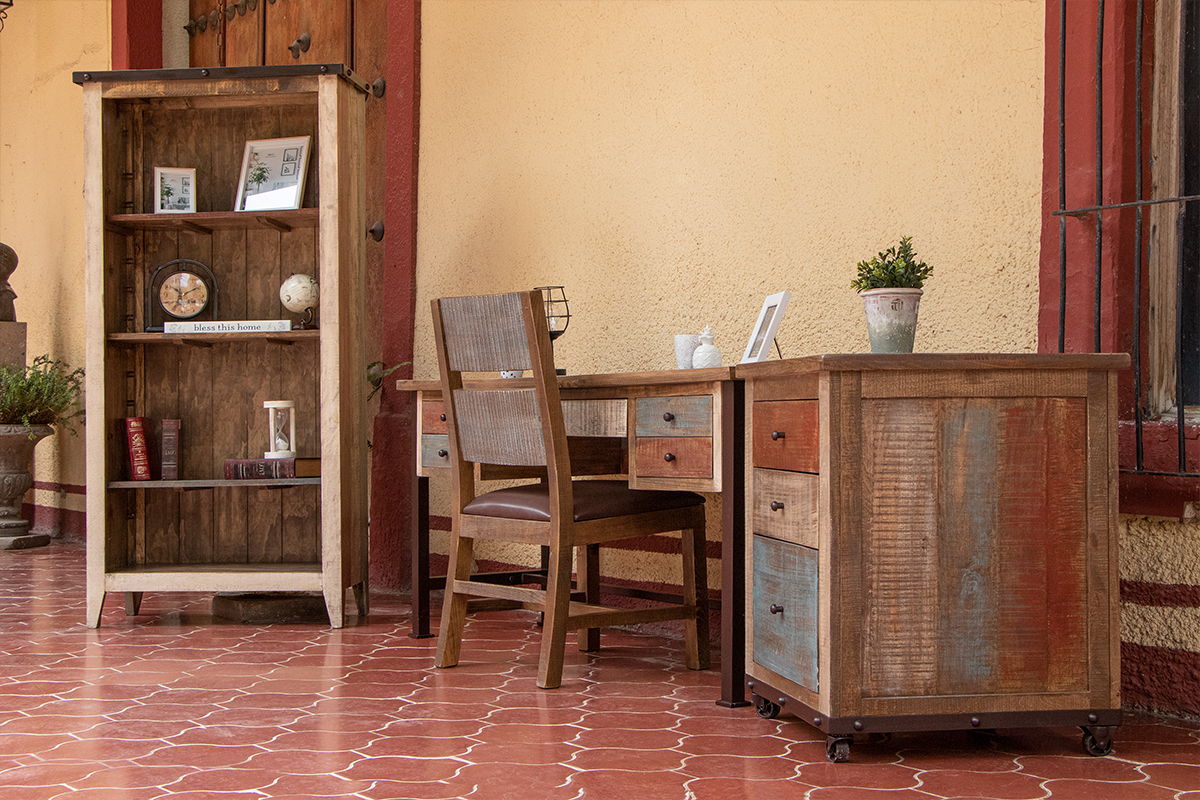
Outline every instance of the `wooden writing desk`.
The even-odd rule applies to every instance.
[[[721,544],[722,574],[721,618],[722,664],[720,704],[729,706],[744,705],[744,504],[743,499],[744,441],[742,387],[733,375],[732,367],[704,369],[559,377],[559,384],[575,475],[627,474],[631,488],[688,490],[721,495],[723,512]],[[418,392],[416,464],[419,497],[415,530],[412,534],[413,637],[429,637],[429,593],[444,586],[444,578],[429,577],[428,478],[449,466],[449,449],[439,381],[397,381],[398,390]],[[497,582],[523,582],[539,577],[536,570],[491,575]],[[483,471],[483,477],[510,477],[514,473],[501,468]],[[662,595],[630,589],[620,589],[623,593],[654,599]],[[503,380],[514,389],[532,385],[530,379]]]

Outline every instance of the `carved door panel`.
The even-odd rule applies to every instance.
[[[189,36],[189,62],[192,67],[212,67],[221,66],[221,43],[223,19],[219,0],[189,0],[189,23],[185,26]]]
[[[226,0],[225,17],[225,66],[253,66],[262,64],[263,34],[263,25],[267,0]]]
[[[329,63],[352,64],[352,0],[267,0],[265,23],[266,27],[264,63],[270,65]]]

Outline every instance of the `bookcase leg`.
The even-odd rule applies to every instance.
[[[89,586],[87,592],[86,615],[86,625],[91,628],[98,628],[102,614],[105,595],[105,591],[101,588],[97,589]]]
[[[324,588],[324,596],[331,627],[336,628],[344,627],[344,588],[340,586],[334,586]]]
[[[130,616],[137,616],[140,612],[140,608],[143,596],[143,592],[124,592],[125,615]]]
[[[357,608],[358,616],[363,617],[368,616],[369,610],[369,593],[366,581],[363,581],[353,586],[354,597]]]

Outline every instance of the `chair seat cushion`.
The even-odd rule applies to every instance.
[[[582,521],[697,506],[704,504],[704,498],[696,493],[684,491],[631,490],[625,481],[597,480],[575,480],[573,484],[574,508],[574,521]],[[469,515],[540,521],[550,521],[548,486],[542,482],[494,491],[476,497],[464,507],[463,513]]]

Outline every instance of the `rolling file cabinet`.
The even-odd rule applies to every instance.
[[[1120,723],[1116,508],[1116,371],[1129,366],[1127,355],[829,355],[738,366],[746,397],[746,673],[757,711],[767,718],[785,711],[826,732],[829,759],[846,761],[854,735],[920,730],[1079,725],[1086,751],[1097,756],[1111,751],[1113,729]]]

